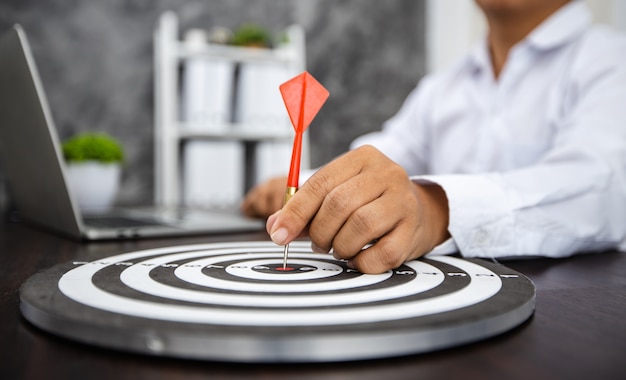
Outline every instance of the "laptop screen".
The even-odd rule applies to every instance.
[[[19,25],[15,25],[0,38],[0,111],[0,160],[9,184],[9,189],[17,207],[21,218],[54,230],[76,237],[80,237],[80,223],[77,209],[65,181],[64,164],[60,149],[60,144],[44,92],[25,33]]]

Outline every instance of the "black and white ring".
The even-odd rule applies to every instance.
[[[528,318],[534,310],[534,285],[522,275],[497,264],[446,256],[435,256],[407,263],[399,268],[380,275],[361,274],[329,256],[310,252],[310,242],[293,242],[290,251],[290,271],[280,271],[283,250],[270,242],[248,242],[171,247],[126,253],[90,262],[74,262],[51,269],[48,274],[35,275],[21,288],[22,312],[28,320],[45,329],[72,338],[106,346],[165,355],[227,360],[290,361],[350,360],[422,352],[484,338],[510,329]],[[75,334],[70,326],[77,326],[89,333]],[[236,346],[231,350],[222,350],[224,342]],[[197,343],[204,336],[205,344]]]

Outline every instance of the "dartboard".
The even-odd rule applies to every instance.
[[[357,360],[415,354],[473,342],[506,332],[528,319],[534,311],[535,289],[531,281],[521,274],[494,262],[448,256],[431,256],[408,262],[397,268],[378,275],[363,274],[328,255],[311,252],[310,243],[297,241],[291,244],[288,266],[282,269],[283,248],[268,242],[235,242],[179,246],[130,252],[93,261],[72,261],[34,275],[21,287],[21,312],[29,322],[48,332],[85,343],[116,349],[162,356],[228,361],[273,362],[307,362]]]

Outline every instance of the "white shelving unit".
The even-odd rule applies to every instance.
[[[246,48],[206,43],[192,46],[179,39],[179,29],[177,15],[172,12],[166,12],[161,15],[154,35],[155,53],[155,196],[157,205],[172,206],[184,203],[182,197],[185,168],[185,150],[189,143],[197,141],[226,141],[241,144],[244,157],[240,160],[244,167],[236,175],[244,175],[242,193],[254,184],[258,169],[256,159],[259,146],[265,143],[293,141],[294,133],[289,121],[288,115],[284,107],[280,122],[273,120],[270,127],[267,120],[257,120],[248,118],[244,121],[222,120],[217,128],[184,120],[181,116],[181,68],[190,60],[198,58],[209,59],[215,62],[229,62],[239,67],[247,65],[275,65],[284,69],[288,79],[305,70],[305,42],[303,29],[294,25],[286,30],[288,43],[272,49]],[[309,168],[308,136],[304,138],[302,168]],[[288,169],[288,162],[284,162],[285,171]],[[234,99],[242,98],[242,94],[238,94]],[[235,115],[237,110],[233,109],[230,114]],[[231,106],[237,108],[235,100]],[[222,178],[214,178],[218,183]],[[251,74],[254,82],[256,77]]]

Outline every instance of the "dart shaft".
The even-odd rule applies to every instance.
[[[282,265],[283,270],[285,270],[287,266],[287,262],[289,251],[289,243],[285,245],[284,250],[283,263],[283,267]]]
[[[291,159],[290,167],[287,186],[297,188],[299,183],[299,179],[301,159],[303,132],[296,132],[293,145]]]

